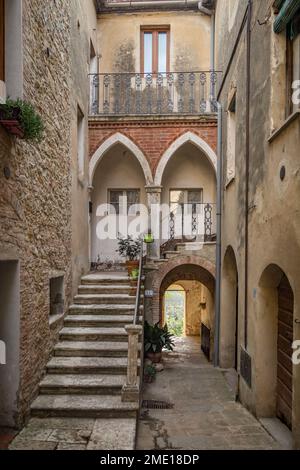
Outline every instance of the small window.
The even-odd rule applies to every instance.
[[[0,79],[1,81],[5,81],[5,0],[0,0]]]
[[[227,151],[226,172],[226,184],[228,184],[235,178],[236,150],[236,93],[235,91],[233,97],[232,97],[228,107],[227,120]]]
[[[84,173],[85,148],[85,123],[84,116],[80,108],[78,106],[77,117],[77,145],[78,167],[78,177],[82,177]]]
[[[141,72],[146,74],[167,73],[170,69],[169,65],[170,59],[170,30],[169,26],[163,26],[159,27],[141,27]]]
[[[286,62],[287,88],[286,111],[286,118],[293,112],[299,109],[299,102],[294,102],[293,97],[294,90],[293,86],[296,81],[300,80],[300,13],[299,13],[287,27],[287,55]],[[297,97],[299,94],[297,92]]]
[[[124,213],[124,212],[128,214],[129,211],[132,206],[140,203],[140,189],[110,189],[108,198],[109,204],[113,206],[116,214]]]
[[[185,206],[194,205],[200,209],[203,202],[203,189],[171,189],[170,192],[170,212],[176,212],[180,206],[181,208]]]
[[[64,313],[64,279],[63,275],[58,277],[52,278],[50,280],[50,316],[61,315]]]

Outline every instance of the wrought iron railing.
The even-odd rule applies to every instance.
[[[168,240],[175,240],[177,239],[189,241],[202,241],[204,242],[213,241],[216,233],[216,204],[212,203],[183,203],[181,204],[177,204],[175,209],[170,211],[170,215],[162,221],[162,227],[163,233],[167,232]]]
[[[148,74],[140,73],[106,73],[90,75],[90,115],[143,115],[194,114],[216,113],[217,107],[215,92],[220,76],[220,72],[204,71],[180,72]]]

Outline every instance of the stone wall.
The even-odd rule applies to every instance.
[[[17,399],[19,413],[14,417],[16,426],[20,425],[28,411],[30,403],[36,394],[39,381],[61,324],[61,319],[49,324],[49,281],[52,276],[64,275],[64,289],[65,311],[70,300],[71,284],[71,182],[70,135],[71,117],[70,92],[70,46],[71,4],[69,0],[57,0],[56,3],[37,0],[23,0],[23,29],[22,34],[23,46],[23,98],[33,104],[36,110],[41,116],[45,125],[44,137],[41,143],[30,143],[10,137],[4,130],[0,130],[0,259],[18,260],[20,265],[20,289],[21,298],[20,325],[15,325],[20,331],[20,365],[7,363],[8,374],[10,367],[20,367],[20,381]],[[6,178],[3,174],[6,167]]]

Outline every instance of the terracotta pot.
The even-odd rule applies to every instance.
[[[24,136],[24,131],[21,126],[18,120],[10,119],[5,119],[7,120],[1,119],[3,120],[0,120],[1,125],[7,130],[7,132],[20,138],[23,138]]]
[[[144,382],[147,383],[152,383],[154,381],[154,377],[153,377],[149,375],[144,375]]]
[[[149,358],[152,362],[156,364],[161,362],[162,356],[162,352],[157,352],[155,353],[151,352],[147,352],[146,354],[147,358]]]
[[[132,296],[136,296],[137,288],[137,282],[139,281],[131,279],[130,280],[130,294],[128,295]]]
[[[132,271],[135,271],[133,270],[138,269],[139,265],[139,261],[138,260],[135,260],[131,261],[126,261],[126,265],[129,277],[131,276]]]

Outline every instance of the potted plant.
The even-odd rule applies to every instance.
[[[139,274],[139,269],[135,268],[136,269],[133,269],[130,275],[130,285],[131,289],[130,290],[130,295],[135,297],[136,293],[137,286]]]
[[[134,270],[138,270],[139,263],[138,259],[141,249],[141,239],[133,239],[130,235],[126,238],[119,238],[118,241],[118,250],[117,250],[122,257],[126,258],[126,265],[129,277],[131,277]]]
[[[174,335],[169,332],[167,325],[161,327],[158,322],[154,325],[150,325],[146,320],[144,330],[145,353],[148,358],[154,363],[160,363],[162,356],[162,351],[164,348],[170,351],[173,351],[174,342],[173,339]]]
[[[146,366],[145,364],[144,375],[144,382],[147,383],[152,383],[154,380],[156,376],[156,368],[151,364],[147,364]]]
[[[20,99],[14,100],[8,98],[5,104],[0,104],[0,122],[5,129],[11,134],[23,139],[36,141],[39,142],[42,138],[44,127],[41,117],[36,113],[32,105],[29,103]]]

